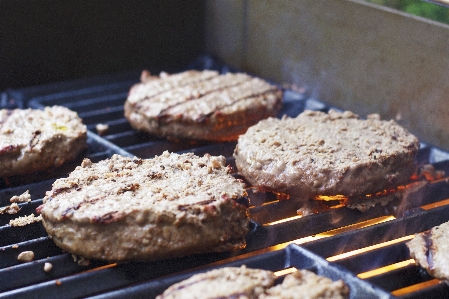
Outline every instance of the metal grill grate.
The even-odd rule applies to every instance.
[[[302,206],[295,199],[279,200],[273,194],[249,192],[251,200],[251,230],[247,238],[247,248],[237,253],[213,253],[148,263],[110,264],[93,260],[87,267],[75,263],[70,255],[56,247],[39,222],[19,228],[8,226],[10,218],[32,214],[42,202],[42,198],[55,179],[65,175],[76,166],[77,161],[46,177],[40,177],[1,186],[0,193],[0,206],[7,205],[10,197],[29,190],[33,202],[21,204],[19,215],[0,215],[0,298],[153,298],[171,284],[196,273],[223,266],[245,264],[249,267],[261,268],[276,271],[292,267],[309,269],[334,279],[343,278],[351,287],[351,298],[386,298],[395,296],[405,298],[436,298],[449,297],[449,288],[446,284],[432,278],[411,261],[405,243],[412,235],[449,220],[449,207],[445,201],[449,196],[449,183],[444,179],[430,182],[409,188],[406,201],[401,204],[395,201],[385,206],[378,205],[364,213],[339,206],[331,206],[316,213],[298,218],[296,212]],[[131,83],[129,78],[119,78],[117,82],[94,86],[81,90],[65,86],[66,90],[54,92],[46,87],[33,89],[32,97],[27,98],[27,92],[21,97],[22,105],[36,108],[57,104],[66,106],[78,112],[90,130],[88,137],[89,147],[84,156],[96,161],[118,154],[148,158],[161,154],[165,150],[176,152],[192,151],[199,155],[206,153],[226,156],[228,164],[235,165],[232,155],[236,142],[218,143],[204,142],[178,143],[156,138],[133,130],[123,116],[123,105]],[[331,106],[287,89],[284,96],[284,107],[280,114],[295,116],[306,109],[327,111]],[[449,173],[449,153],[423,143],[418,156],[418,164],[431,164],[437,169]],[[17,258],[18,253],[31,249],[35,254],[34,262],[18,263]],[[101,137],[95,133],[95,127],[98,123],[109,124],[108,133]],[[43,270],[46,261],[54,266],[49,273]],[[354,253],[346,257],[340,255],[349,252]],[[359,250],[370,246],[377,246],[366,250]]]

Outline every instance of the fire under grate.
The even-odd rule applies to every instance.
[[[55,179],[64,176],[76,166],[80,159],[55,172],[31,179],[0,183],[0,206],[8,205],[11,197],[29,190],[32,197],[31,203],[23,203],[17,215],[0,215],[0,298],[153,298],[171,284],[197,273],[218,267],[243,265],[276,271],[292,268],[305,268],[333,279],[344,279],[351,288],[351,298],[438,298],[449,297],[449,287],[443,282],[431,277],[411,260],[405,244],[413,235],[449,220],[449,183],[445,178],[410,184],[402,200],[394,200],[386,206],[378,205],[364,212],[337,205],[318,205],[310,208],[319,210],[298,218],[297,210],[303,205],[294,199],[280,200],[273,194],[249,192],[251,200],[251,230],[247,237],[247,248],[237,253],[212,253],[156,262],[112,264],[92,260],[89,265],[79,265],[67,254],[54,245],[39,222],[21,227],[9,227],[9,220],[34,213]],[[233,153],[235,142],[218,143],[210,142],[178,143],[161,139],[133,130],[123,116],[123,105],[130,87],[140,77],[137,72],[100,81],[69,82],[8,92],[8,106],[40,108],[58,103],[78,112],[89,129],[88,150],[79,158],[88,157],[94,162],[117,154],[150,158],[166,150],[174,152],[193,152],[198,154],[225,155],[228,163],[234,166]],[[328,111],[330,106],[292,90],[285,90],[283,108],[279,115],[295,116],[305,109]],[[423,142],[417,158],[420,165],[430,164],[436,169],[449,174],[449,153]],[[188,68],[213,68],[224,72],[228,69],[206,57],[202,57]],[[17,254],[30,249],[36,255],[33,262],[23,263],[17,262]],[[100,123],[109,125],[109,129],[103,137],[97,134],[95,126]],[[45,262],[54,266],[49,273],[43,270]]]

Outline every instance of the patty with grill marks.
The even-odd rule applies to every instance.
[[[88,259],[95,259],[111,261],[121,261],[138,260],[147,261],[171,258],[200,253],[240,250],[246,246],[245,237],[249,230],[248,201],[244,183],[231,175],[231,168],[225,165],[225,157],[205,155],[201,158],[192,153],[180,154],[166,152],[151,159],[132,158],[114,155],[109,159],[94,163],[87,159],[67,177],[56,180],[44,198],[43,203],[36,211],[42,215],[44,227],[57,245],[69,253]]]
[[[409,249],[411,257],[423,268],[431,275],[439,279],[445,280],[449,280],[449,262],[448,258],[449,248],[449,221],[424,232],[416,234],[414,238],[408,242],[406,244]]]
[[[276,116],[282,105],[282,89],[261,79],[253,77],[244,73],[231,73],[221,74],[216,71],[208,70],[201,71],[189,70],[181,73],[169,74],[163,72],[158,76],[152,76],[147,72],[142,72],[141,83],[135,85],[130,89],[129,94],[124,106],[125,116],[133,128],[164,138],[221,141],[236,140],[239,135],[244,133],[248,127],[269,116]]]
[[[66,162],[73,160],[86,148],[87,132],[86,126],[82,123],[82,119],[78,117],[77,113],[61,106],[51,106],[42,110],[34,109],[16,109],[12,110],[4,109],[0,110],[0,177],[5,178],[18,175],[31,174],[40,171],[50,170],[59,167]]]
[[[322,195],[331,196],[337,195],[352,196],[362,196],[394,188],[409,181],[416,168],[415,160],[420,144],[417,138],[395,122],[382,120],[378,114],[369,115],[366,119],[361,119],[354,113],[349,111],[341,112],[331,109],[329,113],[306,110],[295,118],[285,117],[281,119],[268,118],[249,128],[247,132],[239,137],[234,153],[237,169],[252,185],[264,190],[286,193],[305,200]]]
[[[287,299],[291,298],[326,299],[343,299],[349,297],[349,288],[342,280],[334,281],[326,277],[320,276],[308,270],[299,270],[287,275],[281,284],[275,285],[277,277],[271,271],[260,269],[252,269],[245,266],[239,267],[225,267],[194,275],[187,279],[171,286],[155,299],[215,299],[219,298],[264,299]]]

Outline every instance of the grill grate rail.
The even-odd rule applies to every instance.
[[[318,273],[335,279],[342,278],[352,287],[351,298],[387,298],[391,297],[410,298],[436,298],[449,297],[449,288],[445,283],[437,282],[418,266],[411,264],[362,279],[356,275],[410,259],[405,240],[336,260],[334,256],[412,235],[449,220],[449,206],[439,203],[449,198],[449,183],[444,179],[425,183],[409,189],[404,203],[395,201],[385,206],[379,205],[363,213],[343,207],[332,206],[317,213],[272,225],[274,221],[296,216],[296,212],[302,205],[293,198],[289,200],[277,200],[275,195],[267,193],[255,193],[249,188],[251,203],[251,230],[247,238],[247,248],[237,253],[214,253],[156,262],[112,264],[92,260],[89,265],[78,265],[70,255],[57,247],[48,236],[40,223],[19,227],[9,227],[9,219],[34,213],[55,179],[64,176],[80,162],[79,160],[61,170],[29,180],[0,184],[0,206],[8,205],[10,197],[28,190],[32,196],[32,202],[22,204],[19,213],[14,215],[0,215],[0,298],[87,298],[153,298],[171,284],[196,273],[217,267],[242,264],[276,271],[291,267],[310,269]],[[236,143],[193,142],[179,143],[157,138],[133,130],[123,116],[123,102],[134,79],[120,77],[116,84],[109,83],[73,92],[57,89],[56,93],[44,86],[41,90],[36,88],[20,97],[24,103],[16,103],[18,107],[25,106],[36,108],[57,104],[66,106],[78,112],[88,127],[88,149],[80,159],[87,157],[95,162],[116,154],[150,158],[167,150],[180,153],[189,151],[199,155],[207,153],[214,155],[225,155],[228,163],[235,166],[232,154]],[[280,115],[296,116],[305,109],[328,111],[332,107],[291,90],[286,90],[284,96],[284,106]],[[417,161],[422,165],[430,163],[437,169],[449,173],[449,153],[422,142]],[[23,263],[17,262],[17,254],[30,249],[36,254],[33,262]],[[201,57],[196,65],[189,67],[200,69],[205,65],[216,67],[223,72],[228,69]],[[94,129],[98,123],[109,124],[109,131],[100,137]],[[51,263],[54,268],[49,272],[44,272],[44,263]],[[430,204],[435,204],[435,208],[421,208]],[[419,288],[420,283],[429,283],[427,287]],[[378,224],[377,219],[389,220]],[[354,226],[361,223],[367,226]]]

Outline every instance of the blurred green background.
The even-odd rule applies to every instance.
[[[429,2],[421,0],[366,0],[366,1],[379,4],[400,10],[408,13],[444,23],[449,24],[449,8],[444,6]]]

